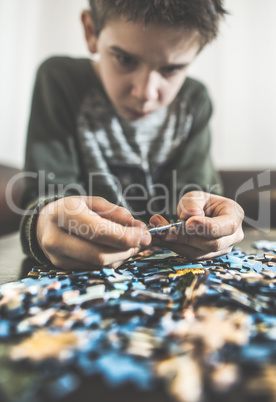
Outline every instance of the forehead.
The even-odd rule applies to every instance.
[[[114,46],[119,47],[125,51],[143,58],[149,58],[159,60],[163,60],[167,62],[190,62],[200,49],[200,41],[198,31],[187,29],[180,27],[170,27],[164,24],[151,23],[145,27],[142,22],[136,22],[128,21],[123,18],[115,19],[109,21],[100,33],[98,41],[108,47]]]

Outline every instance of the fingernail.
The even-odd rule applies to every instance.
[[[153,219],[150,220],[154,222],[154,225],[163,224],[163,222],[161,218],[157,215],[156,216],[155,215]]]
[[[151,239],[151,234],[147,231],[143,233],[140,240],[140,246],[147,246],[151,243],[152,237]]]

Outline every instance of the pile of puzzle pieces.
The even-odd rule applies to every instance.
[[[276,244],[259,241],[255,246],[260,254],[248,255],[238,249],[225,256],[208,260],[192,262],[167,250],[153,249],[145,251],[126,262],[117,270],[106,268],[85,272],[76,270],[70,272],[56,270],[45,266],[34,267],[23,280],[0,286],[0,401],[6,402],[84,401],[99,400],[112,397],[112,401],[135,400],[194,402],[209,401],[276,401],[275,377],[276,373]]]

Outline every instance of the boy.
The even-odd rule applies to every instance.
[[[211,104],[205,88],[199,83],[186,77],[188,67],[201,49],[217,35],[219,21],[225,13],[220,0],[151,0],[141,1],[119,0],[90,0],[91,10],[82,12],[82,21],[89,51],[96,56],[93,61],[60,57],[49,59],[39,69],[34,92],[28,137],[25,169],[28,173],[22,203],[28,209],[21,226],[23,249],[42,263],[50,262],[59,267],[87,269],[103,265],[117,266],[122,261],[152,243],[152,237],[141,220],[150,221],[153,226],[168,223],[162,215],[187,220],[184,234],[173,229],[161,236],[156,236],[155,243],[192,258],[211,257],[229,252],[234,244],[243,238],[241,225],[244,212],[235,202],[209,193],[219,193],[219,180],[210,159],[210,135],[208,124],[211,113]]]

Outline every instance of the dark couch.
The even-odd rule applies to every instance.
[[[259,171],[240,171],[220,171],[220,173],[224,188],[224,196],[235,200],[242,206],[245,212],[245,226],[250,226],[254,228],[269,228],[276,227],[276,171],[265,170]]]
[[[10,180],[16,175],[20,173],[20,170],[13,167],[6,166],[4,165],[0,165],[0,235],[7,234],[18,230],[20,221],[20,215],[11,210],[7,203],[6,196],[6,190],[9,182],[11,186]],[[22,189],[22,180],[17,180],[11,187],[12,191],[11,197],[16,207],[19,207],[19,202]]]

